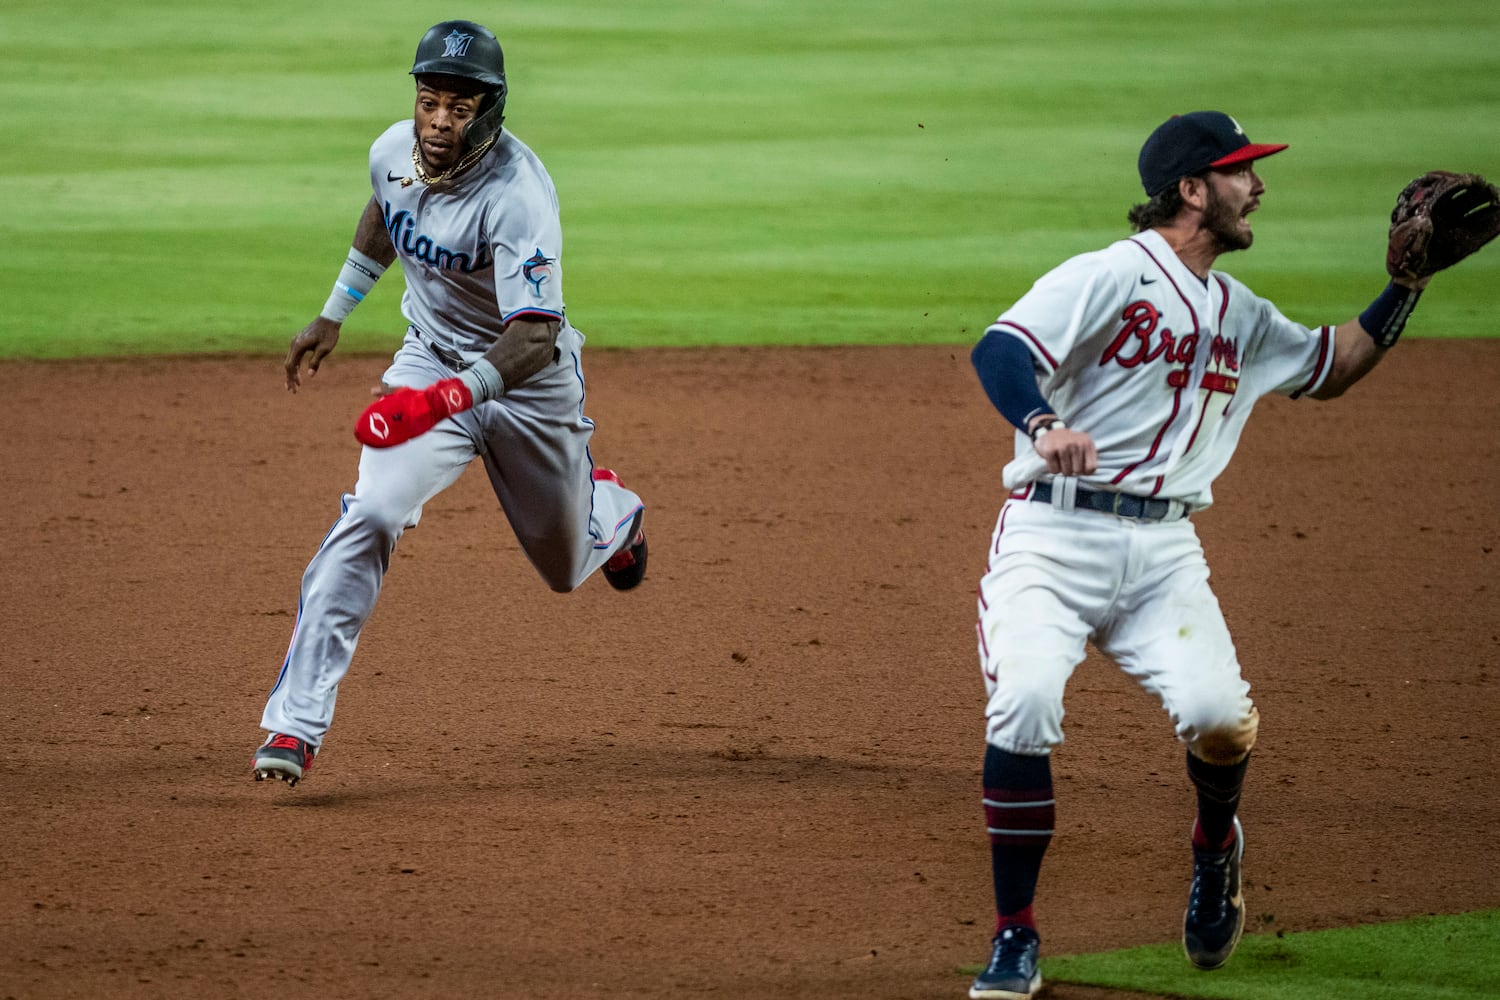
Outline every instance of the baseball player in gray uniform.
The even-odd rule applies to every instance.
[[[502,126],[507,90],[501,46],[491,31],[470,21],[444,21],[425,32],[411,70],[416,89],[414,118],[391,125],[370,147],[372,195],[357,226],[352,247],[322,314],[292,340],[285,364],[287,388],[296,391],[304,358],[312,375],[337,344],[341,323],[398,256],[407,282],[401,309],[410,326],[370,405],[354,426],[362,449],[354,492],[342,497],[342,512],[306,569],[291,643],[260,722],[270,735],[253,756],[253,775],[296,784],[310,769],[333,716],[338,691],[401,534],[418,523],[424,503],[453,483],[476,456],[482,458],[495,494],[527,557],[553,591],[570,592],[598,569],[615,589],[628,590],[642,582],[647,558],[642,502],[611,470],[595,466],[589,445],[594,424],[584,415],[583,336],[569,321],[563,302],[559,205],[553,182],[534,152]]]
[[[1014,459],[1003,469],[1008,498],[999,511],[978,593],[978,651],[988,695],[983,795],[998,916],[990,958],[969,997],[1005,1000],[1033,997],[1040,987],[1039,938],[1032,908],[1038,875],[1055,823],[1049,752],[1063,742],[1063,687],[1092,642],[1163,704],[1186,751],[1187,774],[1196,791],[1197,815],[1191,831],[1193,874],[1182,934],[1187,957],[1197,968],[1214,969],[1228,961],[1244,925],[1240,862],[1246,841],[1236,814],[1258,721],[1190,516],[1212,504],[1211,483],[1227,465],[1255,400],[1269,393],[1325,399],[1337,397],[1372,369],[1395,341],[1428,278],[1394,278],[1364,313],[1337,326],[1303,327],[1213,265],[1218,255],[1251,247],[1250,221],[1265,190],[1255,163],[1287,147],[1252,143],[1233,117],[1216,111],[1171,117],[1152,133],[1139,153],[1139,175],[1149,200],[1128,213],[1136,235],[1061,263],[990,325],[971,355],[979,380],[999,412],[1017,428]]]

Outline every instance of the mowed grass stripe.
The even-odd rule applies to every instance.
[[[1500,8],[1487,0],[1453,0],[1413,24],[1408,5],[1389,0],[1278,4],[964,1],[799,4],[770,0],[702,4],[663,1],[635,4],[560,2],[497,13],[512,88],[507,124],[540,152],[561,189],[569,311],[596,345],[914,341],[964,343],[1053,263],[1126,234],[1124,211],[1139,197],[1134,158],[1144,135],[1167,113],[1219,106],[1239,116],[1254,138],[1293,144],[1263,169],[1268,186],[1254,250],[1221,263],[1309,325],[1348,318],[1380,290],[1385,218],[1400,184],[1433,165],[1500,174]],[[150,2],[128,8],[81,0],[61,26],[49,7],[22,0],[0,12],[0,125],[22,140],[0,148],[0,173],[16,193],[0,216],[7,306],[0,352],[12,356],[237,349],[273,353],[321,306],[368,192],[365,152],[384,126],[410,113],[410,51],[433,16],[393,2],[233,6]],[[1407,335],[1491,336],[1500,254],[1491,249],[1435,282]],[[401,328],[399,269],[393,270],[349,322],[342,350],[389,350]]]

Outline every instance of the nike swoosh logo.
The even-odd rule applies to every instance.
[[[388,171],[387,176],[387,181],[394,182],[402,180],[403,178],[392,173],[393,172]]]
[[[1157,280],[1154,278],[1150,278],[1142,276],[1140,280],[1142,285],[1148,285],[1155,282]]]

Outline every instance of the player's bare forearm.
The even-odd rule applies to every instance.
[[[324,359],[334,350],[339,338],[343,316],[352,308],[354,302],[345,302],[343,310],[330,315],[326,313],[316,318],[293,338],[284,362],[286,387],[294,393],[301,384],[301,365],[306,358],[309,376],[315,374]],[[395,260],[396,252],[385,226],[383,210],[373,195],[358,219],[351,249],[369,258],[362,266],[363,274],[368,280],[355,291],[343,290],[357,301],[385,268]],[[339,282],[358,280],[349,276],[356,256],[352,255],[340,276]],[[378,270],[372,272],[369,268],[378,266]]]
[[[353,247],[383,265],[388,266],[395,260],[396,250],[390,238],[385,222],[383,209],[373,195],[359,219],[353,241]]]
[[[1324,400],[1332,399],[1341,395],[1373,369],[1386,354],[1388,350],[1377,347],[1373,339],[1356,318],[1339,325],[1334,332],[1334,358],[1328,376],[1318,390],[1309,394],[1313,399]]]
[[[1358,316],[1336,327],[1334,335],[1334,360],[1328,376],[1318,391],[1310,394],[1314,399],[1325,400],[1338,397],[1366,375],[1384,358],[1389,349],[1377,346],[1372,331],[1365,329]],[[1396,278],[1393,284],[1419,291],[1425,288],[1430,278],[1412,279]]]
[[[507,323],[502,334],[485,357],[498,371],[505,386],[518,386],[553,362],[557,336],[561,330],[558,320],[544,320],[527,317],[519,317]]]

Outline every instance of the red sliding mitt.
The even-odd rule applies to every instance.
[[[443,419],[468,409],[473,405],[472,393],[459,378],[449,378],[422,389],[400,388],[378,399],[369,405],[359,418],[354,429],[355,436],[364,445],[376,448],[392,447],[425,433]]]

